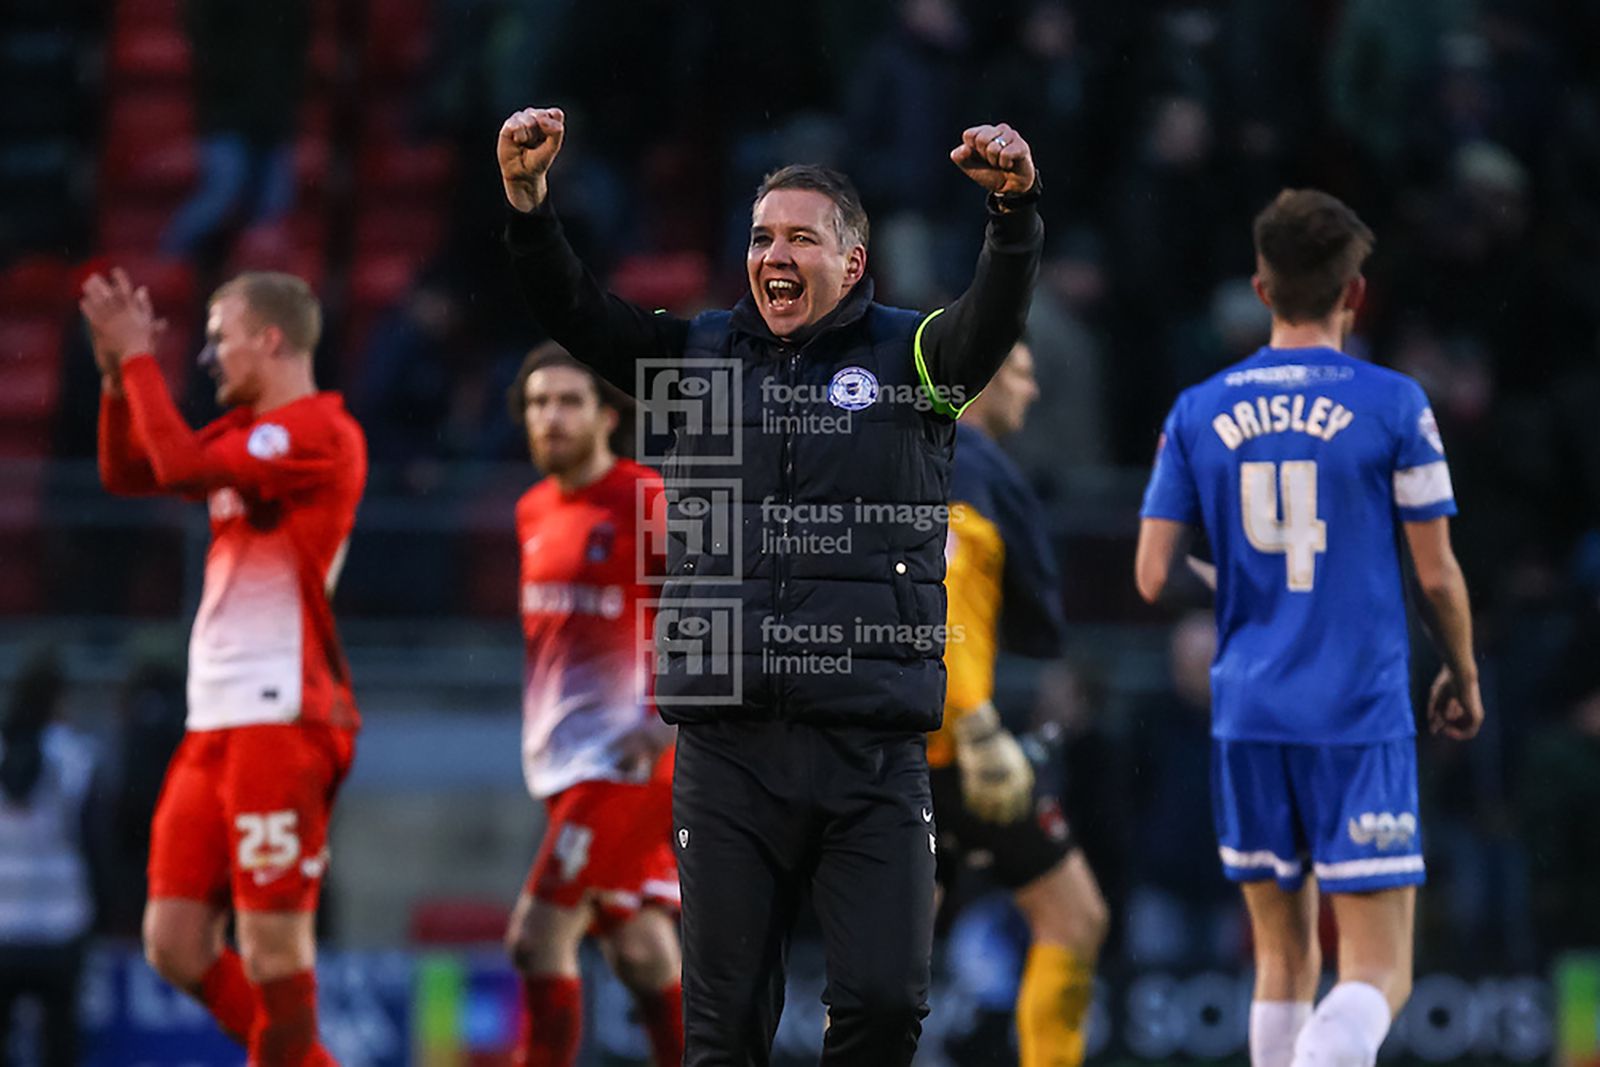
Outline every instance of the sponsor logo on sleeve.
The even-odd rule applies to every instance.
[[[1426,407],[1421,413],[1418,420],[1418,427],[1421,434],[1435,450],[1442,455],[1444,451],[1442,439],[1437,424],[1435,416],[1430,407]]]
[[[256,426],[251,432],[247,441],[247,450],[250,455],[259,460],[267,461],[280,458],[290,451],[290,435],[286,428],[276,423],[263,423]]]

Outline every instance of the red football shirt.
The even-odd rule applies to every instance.
[[[212,533],[201,604],[190,637],[188,689],[188,729],[207,730],[262,723],[320,721],[353,728],[359,724],[344,656],[329,606],[367,475],[364,436],[336,393],[315,393],[261,414],[237,408],[197,432],[190,429],[172,403],[154,359],[140,356],[123,363],[124,397],[102,397],[100,444],[101,476],[110,490],[127,493],[173,492],[208,502]]]
[[[639,752],[661,747],[650,735],[666,731],[649,702],[641,642],[650,641],[654,612],[646,603],[653,595],[643,575],[661,573],[664,565],[657,538],[644,539],[643,522],[660,513],[661,478],[654,470],[621,458],[601,479],[568,494],[550,477],[533,486],[518,502],[516,516],[521,553],[521,615],[526,644],[524,687],[524,773],[533,796],[547,797],[585,780],[632,780],[650,769],[638,760]]]

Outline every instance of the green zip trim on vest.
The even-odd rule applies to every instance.
[[[982,390],[958,406],[952,404],[940,397],[939,390],[932,381],[922,351],[922,340],[923,332],[932,320],[947,310],[941,307],[927,315],[918,327],[914,336],[914,362],[922,386],[935,412],[953,419],[959,418],[963,411],[981,394]]]

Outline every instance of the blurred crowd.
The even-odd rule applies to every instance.
[[[525,447],[503,414],[503,392],[537,333],[507,283],[493,142],[505,115],[530,103],[566,107],[570,134],[552,177],[552,199],[582,257],[622,295],[681,312],[727,304],[741,292],[749,198],[764,172],[789,161],[829,162],[856,178],[874,225],[869,267],[887,301],[933,308],[962,290],[980,241],[981,205],[946,156],[967,124],[1003,118],[1031,140],[1041,169],[1049,244],[1029,327],[1043,393],[1027,430],[1009,445],[1049,504],[1069,512],[1082,471],[1146,465],[1174,393],[1264,342],[1269,320],[1251,292],[1250,217],[1283,185],[1319,185],[1350,202],[1378,234],[1357,352],[1419,377],[1433,400],[1462,503],[1456,542],[1479,608],[1490,727],[1468,748],[1424,748],[1430,864],[1439,888],[1422,918],[1424,949],[1438,964],[1537,966],[1560,946],[1600,943],[1600,915],[1585,901],[1600,864],[1600,433],[1600,1],[1588,0],[1178,0],[1126,5],[1077,0],[836,0],[796,6],[717,0],[356,0],[16,2],[5,54],[48,69],[42,25],[71,41],[60,108],[5,104],[8,129],[62,118],[71,135],[34,130],[0,158],[0,269],[106,254],[166,279],[175,345],[195,337],[205,291],[244,264],[297,270],[320,287],[331,315],[318,373],[346,393],[370,437],[376,489],[426,494],[449,462],[522,459]],[[1044,677],[1033,714],[1051,727],[1096,869],[1106,872],[1124,953],[1187,964],[1243,959],[1232,898],[1214,871],[1205,813],[1205,624],[1190,618],[1174,628],[1168,697],[1106,716],[1106,680],[1086,661]],[[51,455],[92,455],[94,378],[80,336],[64,328],[35,333],[63,350],[47,425]],[[200,416],[208,403],[180,349],[167,363]]]

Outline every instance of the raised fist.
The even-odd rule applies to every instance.
[[[511,115],[502,126],[498,139],[497,154],[507,200],[520,212],[532,211],[542,203],[547,193],[546,175],[560,151],[565,136],[565,115],[560,108],[526,108]]]
[[[1000,195],[1014,195],[1028,192],[1034,185],[1036,174],[1029,144],[1008,123],[971,127],[963,132],[962,143],[950,152],[950,159],[975,182],[990,192]]]

